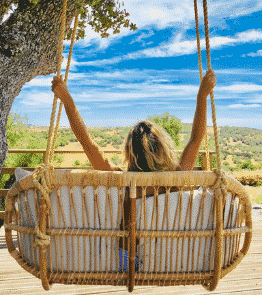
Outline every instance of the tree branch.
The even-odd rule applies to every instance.
[[[13,0],[1,0],[0,11],[0,23],[2,23],[4,16],[5,15],[6,15],[11,7],[12,4],[16,4],[13,2],[17,2]]]

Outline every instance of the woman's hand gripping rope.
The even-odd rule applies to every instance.
[[[201,82],[200,89],[200,90],[204,95],[208,96],[216,85],[216,76],[213,70],[208,70],[203,78]]]
[[[66,99],[70,94],[67,85],[64,83],[62,75],[60,75],[60,77],[55,76],[53,79],[52,84],[52,90],[55,94],[57,98],[59,98],[65,105]]]

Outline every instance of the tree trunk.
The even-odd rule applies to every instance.
[[[34,78],[40,75],[48,75],[56,73],[57,61],[57,53],[62,11],[62,0],[57,0],[53,1],[45,0],[31,9],[19,8],[0,26],[0,121],[0,171],[2,170],[8,151],[8,146],[6,136],[6,126],[9,114],[15,97],[18,96],[24,84],[30,81]],[[72,21],[75,15],[75,10],[74,5],[78,0],[69,0],[68,5],[66,28],[66,33],[69,29]]]

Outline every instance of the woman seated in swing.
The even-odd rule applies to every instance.
[[[216,77],[213,71],[209,70],[203,78],[198,93],[196,110],[192,130],[191,137],[183,152],[180,157],[179,162],[177,163],[174,145],[170,137],[164,130],[160,130],[155,123],[144,121],[138,122],[129,132],[126,139],[124,148],[125,162],[127,162],[127,171],[141,172],[160,171],[178,171],[193,170],[205,132],[207,104],[207,98],[210,93],[216,84]],[[90,162],[95,170],[110,171],[122,171],[122,169],[105,159],[100,151],[98,146],[92,139],[86,127],[70,94],[66,85],[61,78],[54,77],[52,84],[52,90],[63,103],[73,131],[76,137],[81,144]],[[125,229],[128,230],[130,214],[130,204],[129,191],[127,188],[124,200],[124,211]],[[153,187],[147,187],[146,196],[154,196]],[[137,187],[137,198],[142,198],[142,189]],[[119,247],[125,250],[127,250],[121,238]],[[158,192],[161,194],[165,193],[165,187],[160,187]],[[120,229],[123,229],[123,221],[122,219]],[[171,192],[176,189],[172,187]],[[136,261],[136,271],[138,266]]]
[[[157,171],[179,171],[193,170],[196,162],[201,144],[205,133],[207,105],[207,98],[210,93],[216,84],[216,76],[212,70],[208,70],[205,76],[202,80],[197,97],[197,104],[192,129],[191,137],[180,157],[179,161],[177,164],[174,145],[168,134],[164,131],[159,129],[156,124],[145,121],[138,122],[129,132],[125,141],[124,153],[128,171],[144,172]],[[52,83],[52,90],[63,103],[72,129],[76,137],[81,144],[91,164],[95,170],[110,171],[122,171],[122,168],[116,166],[104,158],[98,146],[91,137],[65,84],[61,77],[54,77]],[[146,195],[152,195],[151,191]],[[140,194],[138,191],[138,198]]]

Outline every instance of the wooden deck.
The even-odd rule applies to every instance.
[[[217,289],[213,292],[208,292],[201,286],[176,286],[172,287],[138,286],[134,288],[133,294],[163,294],[167,295],[172,294],[237,294],[262,294],[262,208],[252,210],[253,216],[253,240],[248,254],[236,269],[219,282]],[[41,281],[22,269],[14,259],[9,254],[5,244],[4,231],[2,226],[0,233],[0,295],[13,294],[90,294],[113,294],[120,295],[129,294],[126,287],[104,286],[73,286],[54,284],[49,292],[42,290]]]

